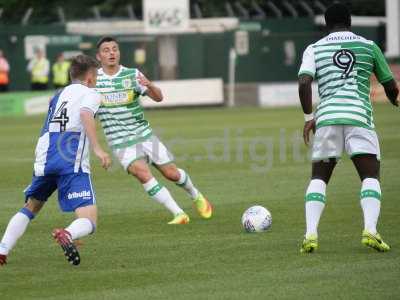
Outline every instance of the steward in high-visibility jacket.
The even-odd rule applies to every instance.
[[[66,87],[69,83],[69,76],[70,62],[65,60],[63,55],[62,53],[57,56],[57,61],[53,64],[52,68],[53,78],[53,84],[56,89]]]
[[[49,73],[50,65],[42,50],[38,49],[35,52],[35,58],[31,59],[29,63],[27,68],[31,75],[31,90],[46,90],[48,86],[49,78]]]

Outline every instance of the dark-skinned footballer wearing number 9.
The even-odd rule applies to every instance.
[[[373,72],[383,86],[386,94],[392,104],[398,107],[398,88],[386,61],[380,49],[375,43],[355,34],[350,31],[351,23],[351,14],[344,4],[335,3],[325,11],[325,19],[329,35],[307,47],[303,55],[303,59],[299,74],[299,95],[303,110],[305,119],[303,134],[305,142],[308,146],[311,131],[315,133],[312,149],[312,174],[305,198],[306,222],[306,232],[300,251],[304,253],[312,252],[318,248],[318,240],[317,229],[321,214],[325,206],[325,190],[338,159],[342,156],[343,149],[350,156],[362,182],[361,186],[360,201],[364,216],[364,229],[362,233],[362,244],[382,252],[390,249],[389,245],[385,243],[377,232],[376,226],[380,212],[381,198],[381,192],[379,180],[380,166],[380,150],[372,113],[372,107],[369,96],[370,92],[370,76]],[[314,114],[312,110],[312,101],[311,84],[313,80],[317,81],[320,99]]]

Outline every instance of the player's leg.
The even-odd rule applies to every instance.
[[[381,202],[381,190],[379,181],[380,175],[380,150],[378,138],[375,131],[353,126],[347,126],[345,130],[346,140],[346,150],[351,157],[361,181],[360,203],[362,208],[364,219],[364,229],[362,235],[362,243],[379,251],[387,251],[391,248],[383,241],[378,233],[376,228],[380,212]]]
[[[152,144],[148,140],[141,143],[128,147],[114,150],[114,154],[118,159],[125,170],[130,174],[137,178],[145,190],[152,199],[165,206],[174,216],[174,220],[180,216],[182,220],[177,220],[181,223],[189,223],[188,217],[178,205],[173,198],[167,189],[159,183],[154,177],[151,172],[147,162],[147,155],[145,152],[146,144]],[[152,146],[147,146],[148,148]]]
[[[375,155],[369,154],[365,154],[363,155],[355,155],[352,159],[362,182],[360,197],[360,203],[362,208],[364,219],[364,229],[362,235],[362,243],[379,251],[386,251],[390,250],[390,246],[384,242],[378,233],[376,228],[380,213],[381,203],[381,190],[379,181],[380,163]]]
[[[318,227],[321,216],[325,207],[326,197],[326,188],[337,162],[337,160],[341,155],[344,147],[343,130],[342,126],[328,126],[317,129],[314,139],[312,151],[312,159],[313,159],[311,180],[307,188],[305,198],[306,231],[304,240],[301,248],[301,252],[311,252],[318,248]]]
[[[179,168],[172,162],[168,163],[162,163],[162,160],[158,165],[155,161],[155,165],[159,171],[163,174],[164,177],[171,181],[175,183],[180,187],[184,189],[192,200],[198,212],[201,217],[207,219],[211,218],[212,214],[212,205],[194,185],[188,173],[183,170]],[[162,158],[163,157],[162,153],[167,151],[164,145],[162,145],[165,150],[161,151],[161,153],[158,157]]]
[[[13,248],[18,240],[25,232],[31,220],[33,220],[36,215],[41,209],[45,202],[39,201],[30,197],[27,202],[25,206],[11,218],[0,243],[0,265],[6,264],[6,257]]]
[[[199,190],[195,187],[191,180],[190,176],[182,169],[177,168],[177,166],[172,162],[168,162],[170,163],[158,164],[154,163],[156,167],[161,173],[165,178],[175,183],[186,191],[187,193],[193,200],[197,198],[199,194]]]
[[[148,164],[144,159],[138,159],[133,162],[129,165],[127,169],[128,173],[136,177],[143,186],[148,195],[154,200],[163,205],[174,215],[174,219],[169,223],[174,224],[185,224],[189,222],[189,218],[184,212],[178,205],[166,187],[159,183],[156,179],[152,174]]]
[[[318,236],[317,230],[320,218],[325,207],[326,195],[326,188],[328,184],[331,177],[333,171],[337,163],[336,158],[331,158],[325,161],[314,162],[312,165],[312,177],[307,189],[305,197],[306,223],[307,224],[306,237],[313,236],[313,235]]]
[[[76,240],[86,236],[94,233],[96,229],[97,219],[97,209],[96,205],[87,205],[89,206],[80,207],[76,208],[75,212],[76,218],[69,226],[64,229],[70,234],[72,240]]]
[[[94,191],[89,174],[85,173],[76,173],[67,175],[59,176],[57,184],[59,193],[58,197],[61,209],[65,212],[75,212],[76,218],[71,224],[64,228],[57,228],[53,230],[52,234],[56,241],[62,248],[67,259],[72,265],[79,265],[80,261],[79,253],[73,241],[91,234],[96,230],[97,214],[96,200]]]
[[[77,248],[74,242],[79,239],[94,233],[96,229],[97,213],[97,209],[96,205],[89,205],[87,206],[75,208],[75,212],[76,218],[70,225],[65,228],[57,228],[53,230],[52,235],[63,250],[65,256],[70,263],[74,265],[80,265],[80,256]]]
[[[337,162],[336,158],[332,158],[325,161],[312,162],[312,178],[308,186],[305,197],[306,232],[302,247],[302,252],[311,252],[318,248],[318,226],[323,211],[325,207],[326,195],[326,187],[330,179]]]
[[[377,160],[376,155],[368,154],[362,155],[357,155],[351,158],[356,168],[362,183],[360,198],[360,203],[363,211],[364,217],[364,229],[372,234],[376,234],[377,230],[376,229],[378,219],[380,212],[380,205],[381,191],[379,182],[379,178],[380,162]]]
[[[153,163],[163,175],[166,178],[184,189],[192,199],[195,207],[202,218],[209,219],[212,215],[212,206],[208,200],[204,197],[194,185],[189,176],[184,170],[178,168],[173,162],[174,158],[163,143],[159,140],[157,136],[152,136],[147,143],[144,144],[143,150]]]
[[[186,191],[192,199],[195,207],[202,218],[207,219],[211,218],[212,212],[212,207],[210,203],[199,191],[194,185],[188,174],[183,169],[178,169],[173,162],[174,158],[165,145],[159,140],[157,136],[152,136],[147,143],[143,143],[143,150],[153,163],[163,175],[167,179],[175,183]]]
[[[6,263],[6,259],[18,240],[25,232],[31,220],[33,220],[39,212],[48,198],[54,191],[56,187],[56,183],[52,177],[45,176],[39,177],[34,176],[31,184],[25,191],[26,202],[24,207],[11,218],[0,243],[0,265],[4,264]]]

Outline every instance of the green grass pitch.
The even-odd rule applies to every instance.
[[[189,172],[194,182],[215,206],[214,218],[208,221],[201,220],[193,210],[190,201],[182,190],[157,176],[170,190],[178,202],[191,215],[191,223],[186,226],[166,226],[171,217],[166,210],[148,198],[139,184],[116,165],[107,173],[93,160],[93,177],[99,209],[99,221],[97,234],[83,240],[84,244],[81,248],[82,264],[78,267],[70,266],[50,236],[52,228],[68,225],[74,216],[60,213],[55,195],[51,198],[9,257],[8,265],[0,269],[0,299],[279,299],[343,299],[398,298],[400,293],[399,184],[400,150],[400,111],[387,104],[375,106],[375,117],[383,154],[382,171],[382,184],[383,196],[379,231],[392,247],[390,253],[377,253],[361,245],[362,216],[358,198],[360,183],[350,160],[346,158],[339,163],[327,192],[327,206],[320,225],[320,250],[313,255],[300,255],[298,247],[304,232],[304,193],[310,174],[310,164],[307,158],[307,150],[299,138],[303,123],[301,109],[287,108],[266,110],[254,108],[223,109],[219,108],[148,111],[147,116],[159,136],[171,146],[180,166]],[[2,234],[9,219],[23,204],[23,190],[31,179],[34,148],[44,116],[0,119],[0,166],[1,174],[0,229]],[[272,212],[273,224],[270,231],[262,234],[247,234],[241,229],[240,219],[244,210],[255,204],[263,205]]]

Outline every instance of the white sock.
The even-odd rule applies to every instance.
[[[14,215],[10,220],[7,227],[0,244],[0,254],[8,255],[9,253],[15,245],[18,239],[23,235],[26,230],[28,226],[30,221],[34,218],[34,214],[26,208],[22,208],[19,212]]]
[[[361,194],[360,199],[361,197],[360,203],[363,211],[364,219],[364,230],[365,230],[372,234],[376,234],[378,229],[376,229],[378,218],[379,218],[381,202],[380,203],[381,193],[380,185],[378,180],[374,178],[365,178],[362,183]]]
[[[157,181],[154,177],[147,182],[143,184],[144,190],[148,193],[150,197],[159,203],[164,205],[173,215],[176,215],[183,212],[183,211],[177,204],[167,189],[157,182]]]
[[[312,179],[310,183],[306,192],[305,200],[306,222],[307,225],[306,236],[307,239],[310,235],[314,235],[318,236],[317,228],[318,228],[319,221],[325,205],[326,186],[325,182],[319,179]]]
[[[94,232],[95,230],[95,226],[91,221],[90,219],[86,218],[78,218],[73,221],[65,230],[67,230],[71,235],[72,240],[75,240],[88,235]]]
[[[189,195],[192,199],[196,199],[199,194],[199,192],[193,184],[189,176],[184,170],[180,169],[178,169],[178,171],[180,174],[180,178],[176,183],[176,184],[184,189]]]

